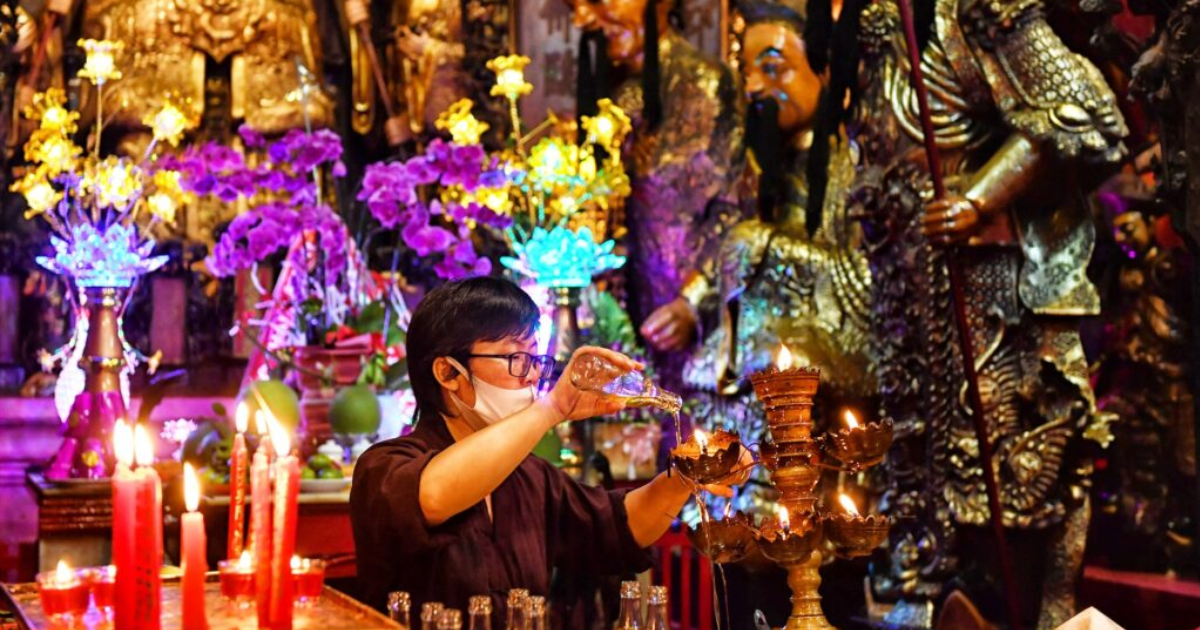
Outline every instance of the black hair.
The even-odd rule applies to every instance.
[[[484,276],[449,282],[428,293],[415,309],[406,335],[406,351],[410,381],[418,409],[418,418],[438,418],[449,412],[443,398],[441,386],[433,372],[434,361],[439,357],[453,357],[466,368],[473,344],[480,341],[496,341],[511,337],[524,337],[536,332],[539,320],[539,310],[533,300],[519,286],[500,278]]]
[[[793,8],[780,3],[763,0],[740,0],[736,5],[745,22],[746,26],[767,22],[779,22],[785,24],[800,34],[804,33],[806,26],[806,19],[800,12]]]

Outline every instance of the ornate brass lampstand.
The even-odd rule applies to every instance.
[[[741,515],[703,523],[691,534],[699,549],[716,562],[734,562],[746,555],[750,544],[757,544],[765,556],[787,570],[793,608],[784,630],[833,629],[823,614],[818,592],[823,541],[829,540],[840,557],[866,556],[886,539],[889,523],[885,516],[861,516],[849,498],[842,495],[843,509],[835,513],[819,511],[817,489],[824,469],[857,472],[881,462],[892,442],[893,426],[890,422],[860,424],[849,415],[849,426],[822,436],[813,436],[812,407],[821,375],[817,368],[770,369],[751,377],[756,396],[764,403],[771,441],[760,445],[759,454],[781,496],[779,522],[769,520],[758,527]],[[710,483],[716,473],[728,474],[737,458],[709,445],[697,454],[692,439],[671,454],[678,471],[699,483]],[[838,463],[823,462],[825,456]]]

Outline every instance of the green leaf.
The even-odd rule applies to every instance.
[[[385,388],[390,391],[395,391],[401,389],[409,389],[407,359],[403,359],[387,368],[385,378]]]
[[[360,333],[381,332],[386,313],[386,305],[382,300],[370,302],[361,310],[351,326]]]

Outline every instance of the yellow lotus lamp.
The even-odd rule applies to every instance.
[[[524,71],[531,61],[529,57],[518,55],[508,55],[495,58],[487,62],[487,68],[496,74],[496,84],[491,88],[490,95],[495,96],[503,96],[514,102],[521,96],[532,92],[533,86],[525,80]]]
[[[434,124],[437,128],[450,134],[454,143],[461,145],[468,145],[479,144],[482,134],[489,129],[489,125],[475,118],[471,112],[473,105],[472,100],[464,98],[456,102],[440,115]]]
[[[49,210],[61,201],[63,196],[62,192],[56,190],[45,180],[41,179],[20,190],[26,200],[28,208],[24,215],[26,219],[30,219]]]
[[[582,116],[582,123],[591,141],[612,153],[618,152],[624,139],[632,130],[630,119],[621,108],[610,100],[606,98],[596,102],[599,110],[596,116]]]
[[[151,128],[155,142],[168,142],[173,146],[177,146],[183,135],[193,126],[187,115],[175,105],[169,101],[165,101],[158,110],[149,114],[143,119],[143,123]]]
[[[89,79],[94,85],[101,86],[110,81],[122,78],[122,72],[116,67],[115,55],[124,48],[124,43],[119,41],[84,39],[79,41],[78,45],[84,49],[86,54],[86,61],[83,69],[77,75]]]

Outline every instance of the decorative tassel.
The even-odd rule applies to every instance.
[[[663,117],[663,109],[661,91],[657,5],[658,0],[647,0],[644,17],[643,62],[642,77],[643,99],[643,116],[650,130],[658,129]]]

